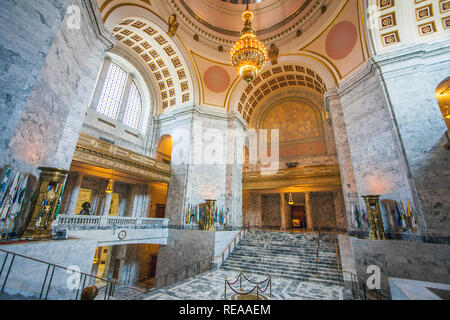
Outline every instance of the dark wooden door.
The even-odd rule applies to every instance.
[[[157,204],[156,211],[156,218],[164,218],[165,212],[165,205],[163,205]]]
[[[291,206],[291,212],[292,224],[293,228],[300,228],[305,229],[307,228],[306,221],[306,211],[304,206]]]
[[[157,260],[157,255],[152,255],[151,258],[150,266],[150,270],[149,274],[150,278],[154,278],[156,274]]]

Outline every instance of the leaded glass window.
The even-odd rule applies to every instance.
[[[140,118],[142,110],[142,101],[140,93],[136,85],[133,80],[129,93],[128,100],[126,105],[125,112],[123,122],[126,125],[137,130],[139,127]]]
[[[110,118],[117,119],[120,106],[124,89],[127,79],[128,73],[123,69],[115,63],[111,63],[108,69],[106,77],[101,93],[98,105],[97,106],[96,111]]]

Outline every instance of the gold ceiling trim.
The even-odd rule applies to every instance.
[[[339,83],[337,78],[335,74],[327,64],[321,60],[311,55],[304,53],[288,53],[290,54],[285,54],[279,55],[279,57],[290,56],[303,56],[312,59],[317,62],[318,62],[328,70],[332,77],[336,86],[338,86]],[[336,72],[338,73],[337,67],[332,64],[332,67],[335,68]],[[317,53],[313,52],[311,52],[315,54]]]
[[[169,183],[171,174],[171,170],[170,165],[155,159],[131,151],[124,148],[120,147],[81,133],[74,153],[73,160],[90,165],[108,169],[112,169],[124,173],[153,181],[165,183]]]
[[[168,22],[163,19],[162,17],[152,10],[144,6],[138,4],[132,3],[123,3],[112,7],[105,15],[103,18],[103,22],[104,24],[110,15],[111,15],[113,11],[121,7],[126,6],[134,6],[145,10],[153,14],[163,23],[168,27],[169,26]],[[200,83],[198,74],[194,64],[193,58],[187,48],[185,44],[176,32],[174,38],[178,39],[182,46],[186,55],[190,62],[198,83]],[[196,94],[195,86],[193,86],[192,95],[192,101],[195,102]],[[157,25],[155,22],[147,18],[142,18],[149,21]],[[174,44],[177,45],[178,49],[182,51],[182,49],[178,47],[177,43],[174,40]],[[183,51],[180,55],[184,58]],[[191,79],[193,83],[194,79]],[[187,69],[190,70],[189,66]],[[135,17],[140,17],[136,15]]]
[[[334,18],[318,35],[312,40],[307,44],[302,47],[299,51],[306,51],[305,48],[309,46],[324,34],[334,23],[339,17],[350,1],[351,0],[346,0],[346,2],[343,6],[339,11],[338,13]]]
[[[341,186],[341,179],[339,167],[338,165],[331,165],[327,166],[317,166],[292,169],[282,169],[273,175],[262,175],[259,171],[244,172],[242,182],[244,190],[269,189],[291,187],[326,187],[333,188]]]

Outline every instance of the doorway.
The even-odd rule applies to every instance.
[[[305,229],[307,228],[306,217],[306,213],[305,206],[291,206],[291,215],[292,225],[293,229]]]
[[[164,218],[165,214],[165,205],[163,204],[156,204],[156,215],[155,213],[156,218]]]

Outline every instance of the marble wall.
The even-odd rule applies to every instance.
[[[332,231],[336,226],[336,212],[335,210],[333,194],[331,192],[327,193],[311,193],[311,203],[313,215],[313,224],[315,229],[319,228],[323,230],[328,230]]]
[[[0,137],[0,165],[2,166],[11,160],[7,157],[8,146],[33,88],[53,43],[57,32],[60,27],[70,0],[55,0],[37,1],[33,0],[13,1],[9,0],[2,2],[0,9],[0,16],[5,28],[0,37],[0,114],[0,129],[2,133]]]
[[[263,194],[262,197],[262,226],[267,227],[274,227],[281,228],[281,209],[280,194],[267,195]]]
[[[192,230],[170,229],[167,245],[159,246],[158,255],[156,276],[159,277],[177,270],[191,264],[196,264],[199,260],[213,256],[215,251],[215,233],[197,230]],[[171,273],[170,279],[174,279],[175,275]]]
[[[412,188],[415,195],[414,201],[417,209],[423,213],[422,230],[432,240],[448,242],[450,234],[450,198],[448,190],[450,179],[449,152],[444,146],[448,141],[446,134],[447,128],[434,93],[440,82],[449,76],[450,64],[450,45],[448,40],[431,44],[411,46],[388,54],[380,55],[374,58],[382,73],[382,81],[392,108],[392,113],[396,126],[410,177]]]
[[[262,226],[262,194],[255,192],[245,191],[242,196],[243,208],[243,218],[245,226],[254,227],[258,227]]]
[[[432,44],[407,46],[375,57],[369,60],[367,66],[340,84],[339,90],[329,92],[326,97],[327,105],[331,113],[333,126],[335,133],[347,212],[348,216],[355,202],[365,209],[362,196],[372,194],[381,195],[381,199],[402,201],[405,205],[408,199],[419,214],[420,233],[432,241],[448,243],[450,228],[448,221],[450,202],[448,191],[449,179],[448,150],[443,147],[448,141],[446,134],[447,129],[435,97],[435,91],[440,82],[448,76],[450,48],[447,42],[437,42]]]
[[[231,215],[232,227],[239,228],[242,224],[240,198],[241,192],[241,166],[235,164],[238,160],[234,153],[236,146],[236,140],[227,129],[235,128],[236,124],[231,120],[231,124],[225,110],[214,108],[190,106],[168,110],[159,117],[156,136],[161,137],[165,135],[171,136],[173,140],[173,146],[171,162],[172,176],[169,184],[166,208],[166,217],[171,218],[171,225],[178,228],[185,226],[185,211],[188,205],[197,205],[205,203],[205,199],[216,199],[216,208],[223,209]],[[156,152],[156,144],[153,151]]]
[[[382,241],[362,240],[351,237],[350,239],[354,254],[357,273],[361,279],[366,279],[370,276],[367,272],[367,267],[371,265],[379,266],[381,270],[381,284],[383,289],[389,289],[387,277],[391,277],[450,284],[449,266],[450,246],[443,244],[436,244],[415,242],[399,241]]]
[[[73,26],[73,12],[67,13],[49,48],[44,62],[37,76],[23,109],[20,114],[19,119],[13,130],[8,146],[4,153],[6,157],[2,161],[13,164],[22,170],[37,174],[36,166],[49,166],[69,169],[73,153],[89,102],[96,79],[101,66],[105,50],[112,46],[114,39],[102,36],[103,28],[98,7],[95,1],[85,0],[72,0],[70,4],[79,8],[80,24]],[[60,1],[46,1],[57,5],[59,15],[63,9]],[[36,19],[46,19],[36,14]],[[30,34],[36,34],[40,33],[33,30]]]
[[[31,257],[68,268],[70,267],[75,268],[82,272],[90,274],[92,267],[92,263],[97,245],[97,241],[93,240],[67,240],[63,241],[37,241],[5,245],[0,246],[1,249]],[[21,294],[25,296],[39,296],[48,265],[16,256],[4,291],[10,294]],[[56,268],[48,298],[51,299],[74,299],[76,294],[75,284],[73,274],[64,269]],[[6,253],[2,252],[0,255],[0,259],[4,260]],[[9,268],[11,261],[11,254],[6,264]],[[4,271],[1,278],[2,284],[6,274]]]
[[[374,194],[381,195],[383,199],[403,200],[412,199],[406,164],[403,158],[394,123],[391,118],[389,103],[384,93],[382,85],[379,80],[379,72],[375,66],[369,63],[366,67],[350,78],[343,82],[337,92],[340,101],[336,102],[336,97],[330,93],[327,97],[336,136],[341,137],[337,140],[342,179],[346,201],[346,207],[348,218],[350,217],[351,208],[357,203],[359,208],[366,208],[361,196]]]

